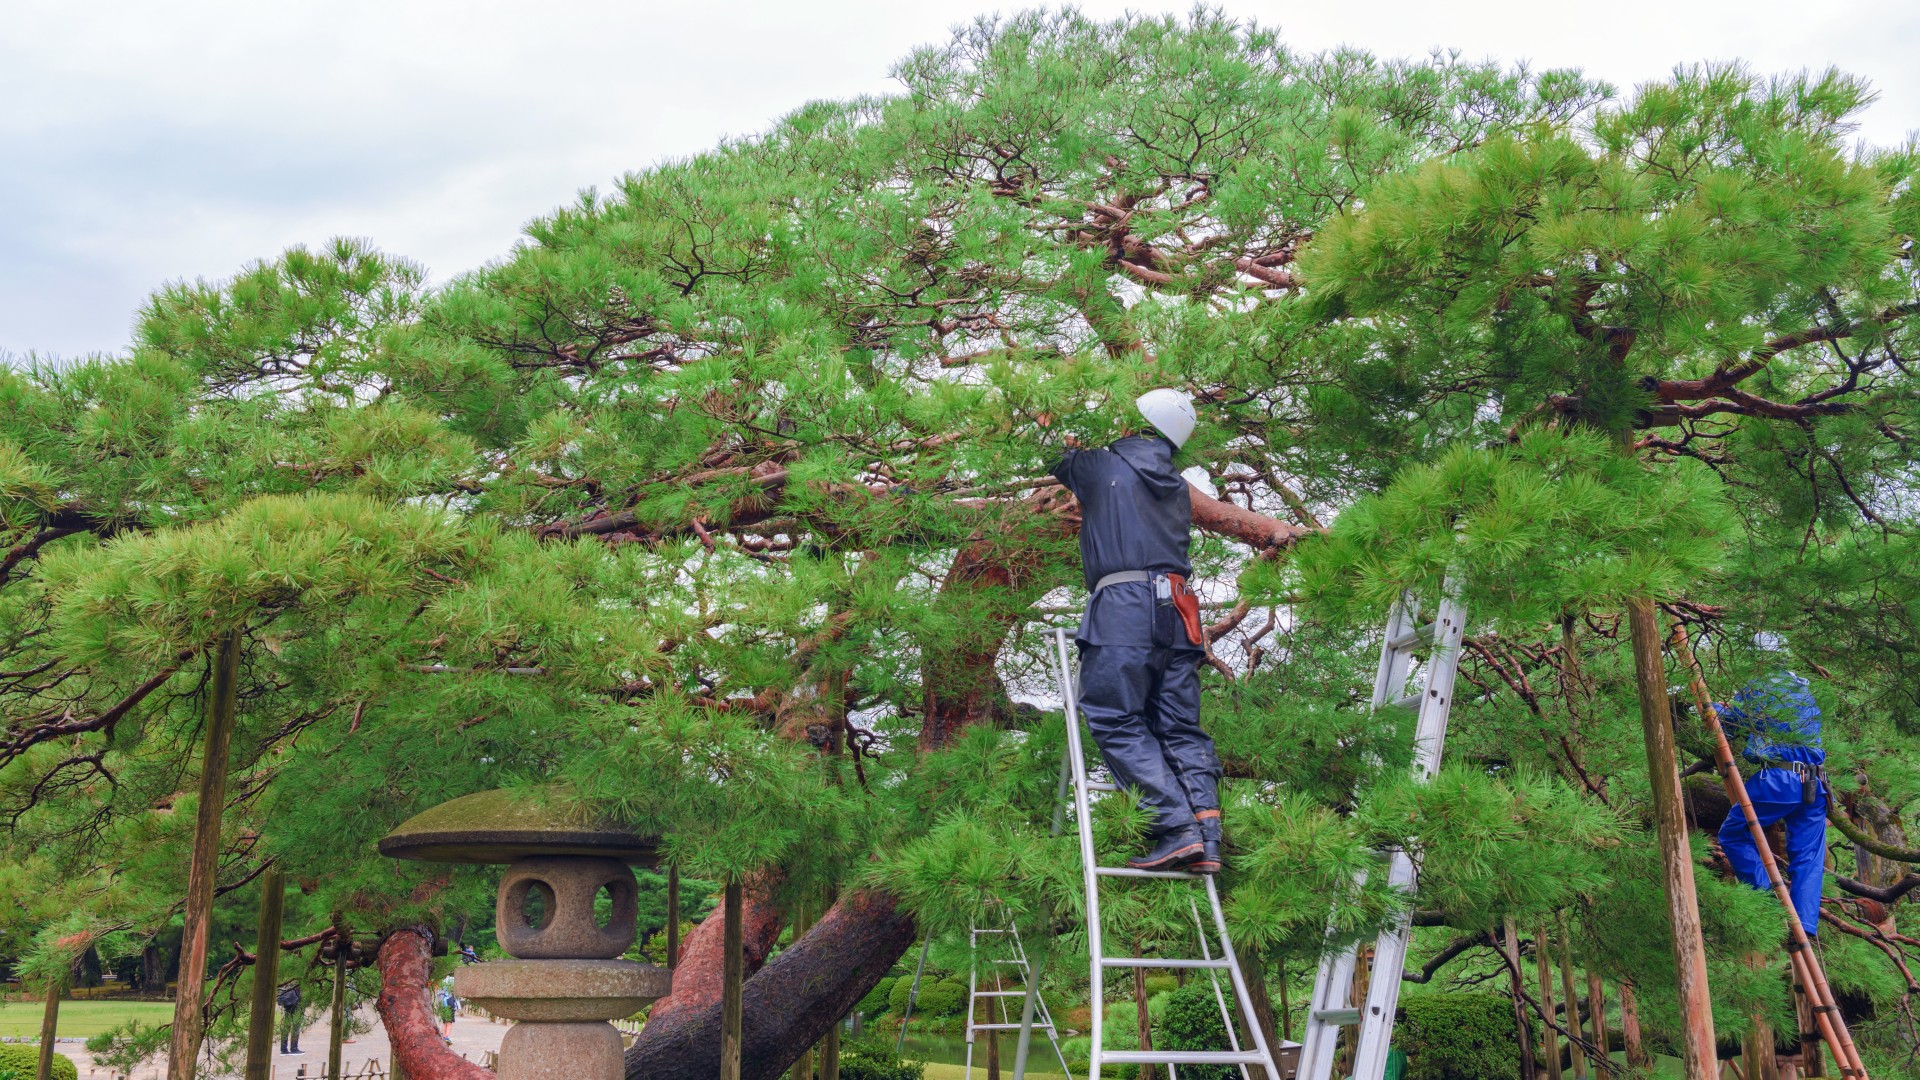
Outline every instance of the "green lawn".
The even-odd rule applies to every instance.
[[[171,1021],[173,1004],[163,1001],[63,1001],[59,1012],[58,1035],[62,1037],[89,1037],[136,1018],[153,1025]],[[37,1002],[0,1002],[0,1037],[38,1037],[44,1005]]]

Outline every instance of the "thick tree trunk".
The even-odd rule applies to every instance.
[[[797,1059],[802,1049],[817,1042],[882,978],[916,938],[913,920],[885,893],[858,890],[843,895],[801,940],[783,951],[746,982],[743,1003],[743,1080],[776,1080]],[[712,1080],[719,1068],[720,1003],[716,986],[708,1004],[697,1006],[683,1001],[671,1026],[651,1019],[627,1057],[627,1076],[633,1080]],[[705,921],[690,937],[682,970],[693,971]],[[674,998],[682,997],[678,971]],[[749,902],[747,912],[750,921],[755,906]]]
[[[1640,596],[1627,601],[1638,692],[1676,968],[1685,1080],[1715,1080],[1718,1070],[1702,928],[1682,799],[1661,642],[1652,600]]]
[[[693,927],[681,945],[680,963],[673,971],[672,993],[654,1004],[640,1038],[629,1052],[629,1072],[635,1055],[647,1047],[711,1039],[706,1080],[711,1080],[718,1067],[719,1011],[724,987],[724,897],[722,906]],[[745,886],[742,918],[744,970],[749,978],[758,972],[778,940],[783,923],[782,912],[771,901],[771,880],[757,880]]]
[[[430,1007],[431,932],[423,927],[407,927],[393,931],[380,946],[377,961],[383,983],[375,1004],[389,1038],[394,1066],[412,1080],[491,1080],[493,1073],[455,1054],[442,1040],[438,1022]]]
[[[204,743],[197,812],[184,913],[181,967],[177,986],[167,1075],[174,1080],[194,1080],[203,1032],[202,995],[205,976],[211,908],[215,889],[231,735],[236,707],[240,644],[238,631],[230,631],[221,637],[214,659],[214,675]]]
[[[277,978],[284,905],[284,874],[277,865],[263,871],[261,900],[257,931],[255,959],[248,1025],[248,1036],[244,1080],[271,1080],[274,1048],[274,1015],[277,1003]]]
[[[723,975],[720,1080],[741,1080],[741,1061],[742,992],[745,979],[743,925],[744,891],[740,883],[731,881],[726,885],[722,907],[723,925]]]
[[[928,651],[922,667],[924,714],[918,742],[921,751],[936,750],[949,744],[965,727],[993,719],[1007,698],[996,671],[996,659],[1009,632],[1044,587],[1037,583],[1036,563],[1011,559],[998,543],[983,540],[961,550],[947,573],[935,603],[937,612],[951,617],[962,635],[948,647]]]

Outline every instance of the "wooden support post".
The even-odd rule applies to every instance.
[[[670,864],[668,870],[666,965],[670,971],[677,967],[680,948],[680,900],[679,877],[677,864]]]
[[[284,875],[279,866],[270,866],[261,875],[262,884],[244,1071],[244,1080],[272,1080],[279,944],[281,939],[284,907]]]
[[[822,1065],[821,1070],[822,1080],[840,1080],[840,1025],[837,1021],[829,1030],[822,1043]]]
[[[1750,1018],[1750,1025],[1742,1040],[1742,1071],[1749,1080],[1780,1080],[1775,1049],[1775,1031],[1765,1011],[1757,1010]],[[1747,958],[1748,967],[1763,971],[1767,965],[1764,954],[1754,953]]]
[[[53,1061],[57,1036],[58,1016],[63,983],[60,978],[51,978],[48,983],[41,1025],[36,1074],[36,1080],[52,1080]]]
[[[1503,921],[1501,944],[1509,974],[1511,998],[1516,1020],[1516,1038],[1521,1058],[1521,1077],[1525,1080],[1535,1080],[1537,1069],[1534,1052],[1534,1038],[1532,1024],[1524,1003],[1523,992],[1523,970],[1520,964],[1516,922],[1509,916]]]
[[[1801,1074],[1808,1078],[1820,1078],[1825,1076],[1821,1036],[1804,986],[1796,973],[1793,980],[1801,1051]]]
[[[1145,969],[1134,967],[1132,976],[1136,1008],[1138,1048],[1143,1052],[1152,1050],[1151,1035],[1151,1022],[1145,982]],[[1154,1080],[1154,1065],[1143,1063],[1137,1067],[1139,1080]]]
[[[346,1025],[346,996],[347,974],[351,960],[352,945],[350,939],[343,933],[336,941],[337,950],[333,975],[327,1073],[327,1080],[342,1080],[344,1034]]]
[[[1649,774],[1674,954],[1684,1080],[1715,1080],[1718,1068],[1702,927],[1684,811],[1661,643],[1653,600],[1637,596],[1626,601]]]
[[[219,640],[214,659],[213,682],[204,742],[197,811],[183,921],[183,939],[169,1052],[168,1077],[172,1080],[195,1080],[203,1031],[202,996],[206,970],[211,908],[214,894],[232,729],[234,720],[241,643],[238,631],[229,631]]]
[[[1588,982],[1589,1014],[1594,1035],[1593,1042],[1610,1060],[1611,1048],[1606,1019],[1606,1001],[1604,984],[1599,974],[1589,969]]]
[[[1556,915],[1556,933],[1563,994],[1566,1010],[1566,1027],[1573,1037],[1570,1047],[1571,1065],[1576,1080],[1587,1080],[1589,1073],[1585,1052],[1579,1041],[1586,1037],[1580,1016],[1580,997],[1576,985],[1570,945],[1570,935],[1563,915]]]
[[[1645,1047],[1638,1017],[1635,991],[1632,982],[1623,982],[1620,987],[1623,1038],[1626,1061],[1628,1065],[1641,1070],[1651,1070],[1654,1060]]]
[[[742,1065],[742,1002],[744,975],[743,934],[743,887],[737,880],[726,883],[723,900],[723,990],[720,1080],[740,1080]]]
[[[809,1046],[791,1068],[792,1080],[815,1080],[816,1047]],[[812,923],[811,911],[809,906],[802,904],[795,914],[793,924],[793,941],[796,945],[810,928]]]
[[[1555,1006],[1551,959],[1552,945],[1543,924],[1536,933],[1536,958],[1540,1005],[1543,1018],[1540,1050],[1549,1080],[1562,1080],[1563,1072],[1557,1034],[1552,1025]]]

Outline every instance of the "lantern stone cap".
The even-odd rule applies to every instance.
[[[390,858],[445,863],[508,864],[531,855],[576,855],[617,859],[634,866],[652,866],[658,863],[658,840],[584,818],[566,803],[564,789],[548,788],[536,790],[494,789],[459,797],[426,809],[399,826],[378,842],[378,852]]]

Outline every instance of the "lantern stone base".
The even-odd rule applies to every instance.
[[[618,1032],[607,1021],[628,1016],[671,991],[671,972],[650,965],[621,960],[501,960],[460,968],[455,972],[455,993],[493,1014],[519,1022],[503,1038],[496,1071],[500,1080],[618,1080],[623,1076],[622,1045]]]

